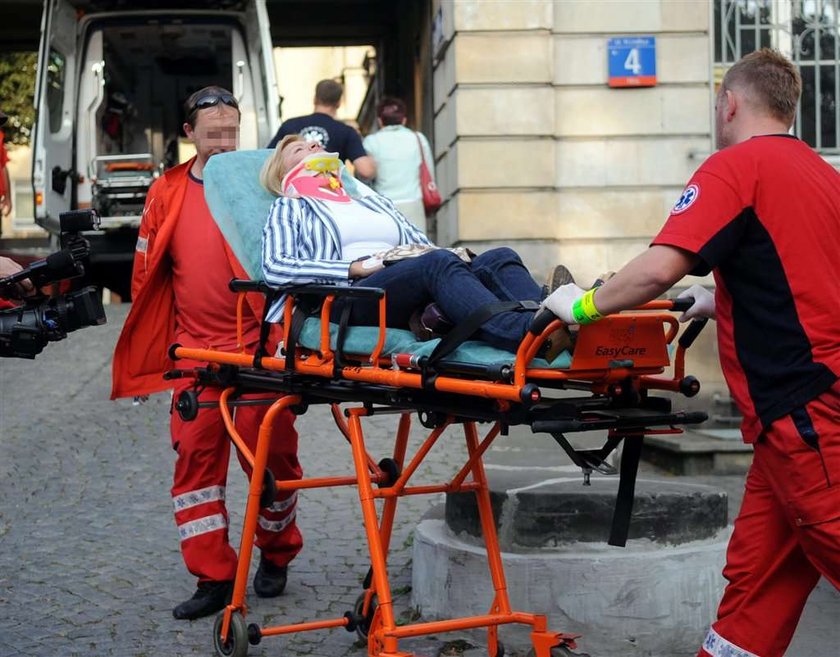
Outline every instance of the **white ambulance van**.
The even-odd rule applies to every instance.
[[[89,236],[92,244],[91,275],[95,282],[128,297],[131,265],[142,208],[148,187],[163,171],[189,158],[193,151],[182,132],[184,118],[183,103],[192,92],[212,84],[231,89],[241,108],[240,149],[262,148],[276,132],[279,122],[278,96],[265,0],[44,0],[36,93],[37,119],[33,139],[33,179],[36,221],[52,235],[57,235],[59,214],[66,210],[94,207],[101,214],[101,230]]]

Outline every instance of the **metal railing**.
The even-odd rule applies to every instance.
[[[718,80],[725,70],[742,56],[761,47],[772,47],[787,55],[799,68],[803,84],[803,91],[795,126],[795,134],[824,155],[840,155],[840,0],[714,0],[714,37],[716,76]]]

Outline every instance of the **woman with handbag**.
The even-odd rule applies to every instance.
[[[393,201],[398,210],[423,231],[427,231],[426,217],[433,214],[442,203],[434,178],[434,160],[429,143],[425,136],[406,127],[407,113],[405,102],[397,98],[385,97],[378,103],[377,112],[379,130],[367,136],[363,142],[365,149],[376,161],[377,173],[372,185],[375,191]]]
[[[386,291],[386,326],[409,329],[413,314],[434,303],[455,326],[477,312],[500,302],[541,302],[544,289],[535,282],[517,254],[507,247],[493,249],[476,256],[434,246],[426,235],[397,210],[394,203],[377,193],[353,197],[345,189],[339,174],[340,163],[336,154],[326,153],[320,145],[290,134],[281,141],[261,172],[261,184],[276,196],[263,231],[262,260],[264,278],[270,285],[314,284],[355,285],[381,288]],[[531,325],[538,304],[533,303],[527,308],[505,309],[486,320],[476,334],[478,338],[498,348],[514,352]],[[379,321],[378,302],[360,299],[354,302],[349,316],[352,325],[375,326]],[[553,336],[544,356],[554,356],[569,343],[564,329]],[[268,312],[267,321],[281,321],[284,298],[278,299]]]

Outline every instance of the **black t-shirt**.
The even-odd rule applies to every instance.
[[[268,145],[268,148],[273,148],[288,134],[298,134],[308,142],[317,141],[329,152],[337,152],[341,161],[349,160],[353,161],[358,158],[366,155],[360,136],[353,128],[323,113],[313,113],[313,114],[289,119],[282,124],[277,133]]]

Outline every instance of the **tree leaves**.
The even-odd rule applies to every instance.
[[[34,96],[37,62],[37,52],[10,52],[0,54],[0,107],[9,117],[7,123],[1,129],[5,134],[5,141],[22,145],[29,143],[35,117]]]

